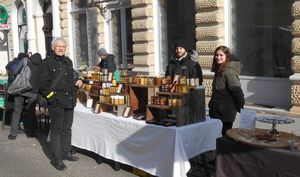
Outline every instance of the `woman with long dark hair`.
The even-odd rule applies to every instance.
[[[229,48],[225,46],[220,46],[215,49],[212,67],[210,71],[215,72],[212,85],[212,94],[211,99],[209,103],[209,113],[210,117],[220,119],[223,124],[222,132],[223,136],[225,135],[227,130],[232,128],[233,123],[235,119],[237,112],[240,112],[240,109],[244,107],[245,101],[239,78],[240,70],[240,61],[231,53]]]

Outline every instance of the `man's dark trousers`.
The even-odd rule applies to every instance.
[[[71,150],[71,127],[73,122],[73,118],[74,108],[68,109],[63,108],[54,106],[49,106],[49,114],[51,121],[50,143],[50,147],[53,158],[52,160],[56,161],[63,160]]]

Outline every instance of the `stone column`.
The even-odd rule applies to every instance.
[[[60,22],[59,24],[60,20],[60,16],[59,18],[60,12],[59,8],[60,4],[58,0],[51,0],[52,8],[52,18],[53,23],[52,36],[53,38],[60,37],[61,37],[61,33]]]
[[[59,17],[59,21],[58,19],[60,31],[61,33],[61,37],[62,37],[67,41],[69,42],[69,37],[72,37],[68,35],[70,34],[69,33],[68,29],[69,25],[68,21],[73,19],[69,19],[68,13],[68,0],[59,0],[59,12],[60,10]],[[70,51],[70,46],[71,45],[73,44],[68,44],[69,45],[68,49],[67,47],[66,55],[69,55]],[[53,25],[53,30],[54,28],[54,24]],[[54,22],[54,20],[52,21]]]
[[[294,56],[291,61],[292,69],[295,73],[289,78],[292,82],[291,95],[292,109],[291,107],[289,114],[292,116],[300,117],[300,0],[296,0],[293,4],[292,9],[292,15],[295,19],[293,23],[292,22],[292,26],[291,30],[294,37],[292,41],[292,52]]]
[[[199,55],[198,60],[202,68],[205,88],[206,97],[210,97],[212,92],[212,83],[213,73],[209,71],[212,65],[214,49],[220,45],[224,45],[224,0],[195,0],[196,16],[195,14],[196,32],[196,38],[197,40],[196,45],[196,49]],[[210,99],[205,99],[208,101]]]
[[[152,0],[131,0],[132,10],[132,19],[133,41],[133,61],[135,68],[132,70],[150,75],[154,75],[154,54],[153,21],[153,15]]]
[[[27,22],[27,32],[28,48],[28,52],[36,53],[37,52],[36,43],[36,39],[35,35],[36,35],[35,27],[33,13],[33,5],[34,7],[32,0],[27,0],[26,3]]]

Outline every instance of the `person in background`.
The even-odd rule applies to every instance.
[[[19,127],[19,123],[23,108],[25,108],[25,112],[24,116],[26,117],[24,120],[24,126],[25,132],[28,137],[35,137],[35,133],[37,126],[37,122],[35,113],[36,99],[38,83],[40,78],[39,75],[41,71],[41,65],[42,61],[41,56],[39,53],[35,53],[35,54],[30,56],[29,58],[25,57],[27,61],[28,67],[29,67],[31,72],[31,76],[29,81],[32,86],[32,89],[23,93],[19,95],[14,95],[14,108],[13,110],[11,123],[10,134],[8,135],[8,139],[12,140],[16,139]],[[21,71],[25,59],[24,58],[18,63],[16,74]]]
[[[198,62],[191,60],[191,55],[188,51],[187,53],[186,45],[184,41],[180,40],[175,43],[175,51],[173,55],[172,55],[170,59],[165,73],[165,77],[166,77],[170,76],[172,80],[174,79],[175,75],[185,76],[188,78],[199,78],[199,84],[202,85],[203,80],[202,71],[201,67]]]
[[[99,48],[97,52],[98,56],[102,59],[101,60],[97,66],[94,66],[94,70],[95,69],[99,71],[102,71],[102,69],[108,69],[108,72],[114,72],[116,69],[116,64],[114,59],[115,57],[114,55],[110,54],[107,53],[106,49],[102,48],[100,48],[100,50]]]
[[[239,112],[244,107],[245,101],[243,92],[241,88],[241,84],[239,79],[240,69],[240,62],[237,57],[232,54],[231,53],[229,48],[225,46],[220,46],[215,49],[211,71],[214,72],[214,76],[212,86],[212,94],[211,98],[209,102],[209,117],[216,118],[221,120],[223,124],[222,135],[225,136],[227,130],[232,128],[237,112]]]
[[[39,87],[39,91],[41,95],[47,98],[48,104],[49,115],[51,120],[50,135],[50,149],[52,157],[51,158],[51,163],[56,169],[61,171],[66,169],[66,167],[62,160],[74,161],[78,161],[80,159],[71,153],[71,129],[73,121],[74,109],[76,102],[76,94],[77,88],[81,88],[83,84],[73,68],[72,60],[65,56],[67,45],[65,39],[60,37],[53,40],[51,46],[54,54],[49,56],[43,61],[41,78]],[[58,82],[53,88],[52,84],[56,79]],[[59,77],[59,79],[55,78]]]
[[[17,74],[18,66],[18,65],[21,60],[22,59],[28,57],[28,54],[26,53],[22,53],[22,52],[18,54],[18,56],[8,63],[5,67],[7,71],[8,78],[7,87],[8,88],[14,79]],[[6,91],[5,96],[5,107],[10,110],[14,109],[14,96],[9,94]],[[21,130],[21,127],[18,128]],[[19,132],[21,132],[20,130]]]
[[[8,63],[5,68],[6,68],[6,69],[8,73],[8,87],[10,84],[14,79],[17,73],[17,68],[18,64],[21,60],[21,59],[29,57],[27,53],[22,53],[22,52],[18,54],[18,56]]]

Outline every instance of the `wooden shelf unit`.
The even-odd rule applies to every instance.
[[[132,84],[130,85],[129,98],[130,104],[129,104],[132,110],[133,114],[146,114],[147,107],[146,109],[147,104],[149,104],[148,99],[149,101],[152,95],[153,97],[158,90],[160,88],[157,86],[141,85],[137,84]]]
[[[171,125],[181,126],[199,122],[206,120],[205,107],[205,88],[199,87],[189,93],[185,94],[180,93],[162,92],[157,92],[157,95],[163,95],[169,97],[175,97],[182,100],[182,106],[153,105],[151,104],[147,105],[146,120],[148,122],[152,122],[156,123],[163,122],[168,122],[173,124]]]
[[[108,112],[113,113],[117,116],[122,116],[122,115],[124,111],[127,106],[127,104],[113,104],[105,102],[98,102],[96,103],[100,105],[100,112]],[[114,112],[114,108],[115,110],[117,112]]]

